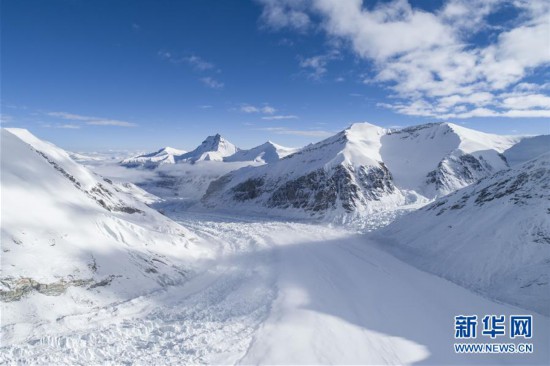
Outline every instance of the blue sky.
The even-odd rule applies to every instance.
[[[244,149],[271,140],[287,146],[299,146],[319,140],[357,121],[367,121],[387,128],[439,121],[450,121],[483,131],[506,134],[550,134],[550,4],[546,1],[438,1],[276,0],[238,1],[209,0],[167,1],[51,0],[47,1],[3,1],[1,11],[2,42],[1,87],[2,127],[26,127],[40,137],[72,150],[131,149],[155,149],[166,145],[190,150],[207,136],[218,132]]]

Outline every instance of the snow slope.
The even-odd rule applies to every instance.
[[[375,234],[379,241],[405,261],[498,300],[518,305],[550,316],[550,152],[535,159],[484,179],[405,216]]]
[[[246,161],[251,161],[267,163],[271,163],[287,156],[299,150],[300,149],[285,147],[274,143],[270,141],[253,148],[246,150],[241,150],[232,155],[223,159],[227,162]]]
[[[121,161],[121,165],[128,167],[135,167],[154,168],[160,165],[165,164],[175,164],[175,158],[173,157],[185,154],[187,152],[184,150],[175,149],[170,147],[166,147],[152,153],[138,155],[133,157],[127,158]]]
[[[543,135],[539,136],[533,136],[525,138],[505,151],[504,154],[510,166],[514,166],[525,162],[535,158],[543,154],[550,152],[550,135]]]
[[[314,216],[324,215],[330,210],[340,217],[353,212],[371,212],[376,208],[380,209],[404,203],[406,198],[394,187],[390,173],[380,159],[380,137],[386,133],[385,129],[366,123],[356,124],[332,137],[315,144],[310,145],[291,155],[265,166],[244,168],[230,173],[211,183],[202,201],[208,207],[224,207],[236,205],[252,209],[256,206],[262,206],[274,211],[284,209],[285,213],[303,211]]]
[[[1,163],[2,167],[1,184],[2,206],[1,238],[2,246],[0,292],[2,300],[2,320],[14,323],[25,323],[27,317],[50,320],[60,316],[86,311],[93,307],[128,299],[185,281],[196,257],[207,252],[197,245],[195,236],[184,228],[145,205],[156,198],[131,184],[118,184],[94,174],[71,159],[65,151],[39,139],[23,129],[2,129]]]
[[[381,138],[382,147],[380,153],[384,162],[390,171],[397,186],[402,189],[413,190],[429,198],[445,195],[473,183],[481,178],[508,167],[502,153],[522,139],[516,136],[504,136],[489,134],[469,129],[450,123],[436,123],[410,127],[390,132]]]
[[[128,301],[94,309],[82,314],[58,319],[46,327],[30,319],[18,329],[30,328],[27,338],[14,337],[10,328],[3,328],[4,335],[0,351],[0,363],[63,364],[323,364],[427,364],[433,365],[498,364],[518,365],[531,364],[547,364],[549,357],[550,323],[547,317],[534,313],[534,354],[456,354],[453,349],[454,337],[453,320],[457,314],[528,314],[527,310],[493,302],[454,284],[405,264],[361,236],[340,228],[318,225],[266,221],[193,214],[180,216],[181,223],[221,250],[213,262],[204,263],[203,271],[186,283]],[[521,339],[479,337],[477,342],[526,342]]]
[[[295,153],[265,167],[247,168],[232,172],[212,183],[203,199],[203,203],[210,208],[222,208],[235,205],[249,209],[265,208],[271,211],[281,209],[304,213],[308,215],[338,218],[369,215],[375,212],[386,211],[412,204],[421,204],[466,186],[488,175],[508,167],[502,152],[519,141],[518,137],[492,135],[468,129],[448,123],[427,124],[398,130],[387,130],[368,123],[357,123],[334,136],[315,144],[310,145]]]

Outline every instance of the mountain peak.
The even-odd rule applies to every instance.
[[[251,161],[268,163],[272,163],[281,159],[297,151],[299,149],[285,147],[277,144],[271,141],[268,141],[260,145],[247,150],[241,150],[236,153],[232,156],[224,158],[224,161],[230,162],[241,161]]]
[[[385,129],[379,126],[372,124],[368,122],[356,122],[351,124],[343,131],[352,132],[365,132],[379,130],[385,130]]]
[[[160,149],[155,152],[147,154],[140,155],[140,157],[148,157],[166,155],[178,155],[186,153],[186,151],[167,146],[165,147]]]
[[[197,148],[190,152],[177,157],[177,161],[184,161],[193,163],[197,161],[206,160],[222,161],[224,157],[230,156],[241,150],[227,140],[218,133],[214,135],[208,136]]]
[[[205,140],[201,143],[201,146],[204,146],[206,149],[211,150],[215,150],[219,148],[219,146],[227,141],[218,133],[217,134],[209,136],[207,136]]]
[[[204,140],[212,140],[219,141],[223,139],[223,136],[222,138],[221,134],[217,133],[214,135],[206,136],[208,137]]]

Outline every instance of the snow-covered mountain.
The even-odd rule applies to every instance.
[[[550,152],[511,169],[499,172],[472,185],[440,199],[421,209],[404,216],[377,233],[378,240],[389,249],[408,262],[493,298],[534,310],[546,315],[550,315]]]
[[[241,150],[230,156],[223,159],[227,162],[248,161],[251,161],[267,163],[272,163],[300,150],[295,148],[290,148],[279,145],[269,141],[268,142],[253,148],[246,150]]]
[[[266,166],[244,168],[231,173],[212,183],[202,201],[208,206],[221,206],[237,204],[262,206],[272,209],[279,209],[305,211],[314,215],[323,214],[330,210],[341,212],[351,212],[371,209],[371,203],[394,205],[405,201],[405,197],[398,191],[393,183],[391,175],[379,155],[381,137],[387,132],[383,129],[366,123],[353,125],[348,129],[318,143],[307,146],[298,152]]]
[[[317,216],[329,213],[339,216],[350,214],[362,214],[386,210],[410,203],[427,200],[444,195],[473,183],[479,179],[508,167],[506,160],[502,153],[521,139],[515,137],[492,135],[468,129],[449,123],[428,124],[396,130],[389,130],[366,123],[357,123],[332,137],[307,147],[268,166],[244,168],[230,173],[211,183],[202,201],[207,207],[226,207],[234,204],[275,209],[293,209]]]
[[[181,209],[197,202],[203,195],[211,182],[232,171],[248,165],[255,166],[275,161],[298,150],[296,149],[288,148],[269,142],[248,150],[240,150],[219,135],[215,135],[207,138],[199,147],[188,153],[180,153],[176,150],[167,148],[154,153],[141,155],[123,160],[120,165],[130,168],[139,167],[150,168],[151,175],[140,174],[137,184],[141,187],[162,197],[167,201],[177,201],[175,202],[164,202],[162,210],[171,209]]]
[[[526,137],[505,151],[504,154],[510,166],[514,166],[533,159],[545,153],[550,152],[550,135],[541,135],[539,136],[532,136]]]
[[[192,266],[193,261],[203,250],[194,243],[195,236],[187,230],[146,205],[156,198],[131,184],[118,184],[94,174],[70,158],[69,154],[53,145],[38,139],[25,129],[1,129],[1,153],[2,173],[1,177],[2,209],[1,239],[2,245],[0,288],[4,316],[17,323],[29,315],[54,317],[99,305],[103,301],[118,301],[186,280],[187,272]],[[27,302],[25,306],[7,304],[21,299]],[[43,315],[33,314],[41,308],[47,309]]]
[[[143,154],[121,160],[120,164],[126,167],[132,168],[136,167],[151,168],[156,168],[161,165],[166,164],[173,164],[181,162],[194,163],[201,161],[247,162],[268,163],[276,161],[297,151],[299,149],[285,147],[274,143],[270,141],[256,147],[246,150],[241,150],[226,140],[221,135],[217,134],[216,135],[207,137],[195,150],[189,152],[168,147],[164,148],[152,153]]]
[[[508,165],[502,153],[522,139],[516,136],[504,136],[484,133],[449,123],[434,123],[405,128],[400,130],[389,131],[382,137],[380,153],[382,159],[392,174],[396,185],[402,189],[413,190],[429,198],[445,195],[470,184],[501,169],[506,169]]]
[[[209,136],[194,150],[184,154],[175,157],[176,162],[187,162],[194,163],[198,161],[223,161],[223,158],[235,154],[240,149],[225,139],[219,134],[213,136]]]
[[[223,161],[225,157],[230,156],[241,150],[218,134],[213,136],[209,136],[195,149],[189,152],[182,150],[166,147],[151,153],[139,155],[122,160],[119,164],[131,168],[137,167],[150,168],[154,168],[166,164],[174,164],[182,162],[187,163],[195,163],[199,161]]]
[[[169,147],[166,147],[152,153],[138,155],[133,157],[127,158],[121,161],[121,165],[128,167],[135,167],[154,168],[164,164],[175,164],[175,156],[185,155],[186,151]]]

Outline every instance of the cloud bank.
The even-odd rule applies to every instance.
[[[550,0],[448,0],[439,8],[429,11],[414,7],[405,0],[378,3],[368,7],[360,0],[258,0],[263,6],[261,18],[263,26],[275,30],[290,29],[303,33],[323,32],[331,43],[341,44],[361,59],[368,70],[364,83],[381,85],[389,90],[391,103],[379,103],[381,107],[389,108],[403,114],[441,118],[500,117],[550,117],[548,86],[543,80],[548,78],[550,61]],[[327,58],[318,57],[301,60],[301,66],[313,70],[314,76],[327,73]]]

